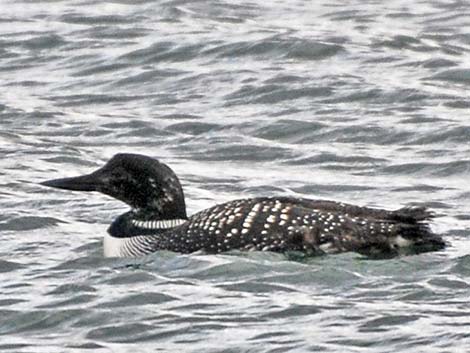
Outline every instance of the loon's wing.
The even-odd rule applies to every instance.
[[[325,200],[317,200],[301,198],[294,198],[287,197],[283,198],[279,198],[284,202],[309,209],[316,209],[328,212],[338,212],[351,217],[360,217],[369,219],[384,220],[388,220],[412,224],[429,220],[434,217],[434,213],[423,207],[405,207],[395,210],[389,210],[358,206],[340,202]]]

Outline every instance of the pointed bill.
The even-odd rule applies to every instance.
[[[50,180],[39,183],[42,185],[55,188],[77,191],[99,191],[99,187],[103,185],[102,179],[95,173],[90,174],[76,177],[64,178]]]

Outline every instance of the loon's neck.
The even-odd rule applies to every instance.
[[[187,218],[185,213],[178,216],[174,215],[167,218],[164,218],[157,214],[143,210],[134,209],[123,214],[116,218],[108,229],[108,233],[113,237],[122,238],[127,238],[140,235],[156,235],[167,231],[186,222]]]

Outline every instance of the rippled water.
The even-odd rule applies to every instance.
[[[468,118],[470,77],[470,5],[460,1],[277,1],[273,2],[187,1],[4,1],[0,1],[0,170],[2,213],[0,217],[0,350],[8,352],[134,352],[138,351],[215,352],[463,352],[470,349],[470,228],[470,122]],[[180,256],[163,251],[141,259],[103,259],[101,239],[112,219],[126,210],[125,205],[101,195],[63,192],[39,187],[38,181],[89,172],[119,151],[146,153],[171,165],[183,182],[190,213],[223,201],[257,195],[288,195],[339,200],[363,205],[393,208],[411,204],[428,205],[438,214],[432,228],[446,237],[450,246],[443,251],[380,261],[368,261],[353,253],[298,261],[273,253]]]

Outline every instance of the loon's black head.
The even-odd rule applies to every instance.
[[[136,210],[146,212],[150,212],[162,219],[187,218],[183,191],[180,183],[174,172],[167,166],[155,159],[140,154],[117,154],[103,167],[90,174],[76,177],[57,179],[42,182],[41,185],[63,189],[79,191],[97,191],[109,195],[126,203]]]

